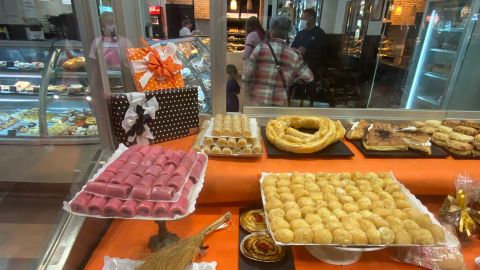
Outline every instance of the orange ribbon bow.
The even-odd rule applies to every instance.
[[[172,77],[176,71],[180,70],[182,66],[178,64],[175,64],[173,58],[170,56],[162,62],[160,55],[157,50],[152,48],[143,40],[144,44],[146,48],[150,53],[147,66],[148,70],[154,73],[156,77]]]

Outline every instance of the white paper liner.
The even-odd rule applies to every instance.
[[[418,210],[423,214],[428,214],[433,224],[439,225],[445,232],[446,241],[442,243],[438,243],[431,245],[420,245],[416,244],[406,245],[393,244],[387,245],[350,245],[328,244],[320,244],[290,243],[286,243],[280,242],[276,240],[269,223],[268,214],[265,208],[266,198],[262,187],[263,181],[266,176],[270,174],[279,174],[277,173],[271,173],[263,172],[259,181],[260,182],[260,186],[262,202],[264,210],[265,217],[265,221],[267,226],[267,232],[271,235],[274,240],[276,245],[283,246],[326,246],[333,247],[346,248],[351,249],[355,251],[370,251],[374,250],[378,248],[393,247],[429,247],[450,246],[455,244],[456,242],[445,230],[445,229],[435,218],[433,214],[428,211],[427,207],[422,204],[402,183],[398,181],[392,171],[390,173],[394,181],[401,186],[401,191],[405,194],[407,198],[414,208]],[[286,173],[290,175],[292,173]]]
[[[203,187],[206,170],[208,163],[208,156],[206,156],[205,163],[197,183],[193,185],[188,196],[188,207],[186,213],[183,215],[176,215],[173,217],[164,217],[142,216],[136,216],[129,218],[117,216],[109,217],[98,215],[92,215],[84,213],[78,213],[71,210],[70,204],[82,191],[78,192],[69,202],[63,201],[63,209],[71,214],[80,216],[107,219],[115,218],[116,219],[126,219],[149,220],[154,220],[163,221],[176,220],[181,219],[191,214],[195,211],[195,204],[200,192]],[[111,159],[115,157],[115,159],[119,157],[114,154],[109,160],[111,163]],[[105,164],[109,164],[108,162]]]
[[[131,193],[127,198],[123,198],[112,196],[108,196],[104,194],[100,194],[93,192],[85,190],[87,183],[92,182],[102,173],[105,171],[108,166],[119,158],[128,148],[124,145],[120,143],[120,146],[115,152],[109,159],[107,163],[103,165],[91,179],[86,182],[82,189],[86,193],[101,197],[114,198],[122,200],[139,200],[132,197]],[[181,192],[183,188],[188,181],[189,177],[195,166],[198,160],[198,154],[188,174],[185,178],[184,181],[177,192],[176,191],[172,199],[168,200],[142,200],[140,201],[161,202],[176,202],[179,200]],[[118,151],[119,152],[119,156],[116,155]],[[117,156],[115,159],[111,159],[115,156]]]
[[[212,132],[214,124],[214,118],[211,118],[208,126],[205,133],[205,137],[219,138],[223,137],[224,138],[243,138],[254,139],[258,137],[259,136],[258,131],[258,127],[256,118],[249,118],[250,122],[250,127],[252,134],[252,136],[250,137],[238,136],[239,137],[233,136],[216,136],[212,135]]]
[[[104,256],[104,265],[102,270],[135,270],[142,265],[144,261],[116,258],[112,258],[108,256]],[[214,262],[194,262],[185,268],[185,270],[215,270],[217,264],[214,260]]]

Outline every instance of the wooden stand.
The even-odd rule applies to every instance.
[[[169,232],[166,227],[166,221],[155,221],[155,222],[158,226],[158,231],[157,235],[154,235],[150,237],[149,244],[149,248],[153,251],[155,251],[171,243],[179,240],[180,238],[174,233]]]

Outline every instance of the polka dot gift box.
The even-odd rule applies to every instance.
[[[112,95],[111,106],[114,132],[117,138],[118,143],[122,143],[128,146],[135,144],[152,144],[196,134],[199,126],[199,109],[197,93],[197,87],[191,88],[176,88],[140,93],[134,93],[118,94]]]

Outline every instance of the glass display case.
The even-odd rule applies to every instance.
[[[98,131],[95,117],[93,113],[85,68],[85,59],[79,42],[53,41],[38,42],[10,41],[3,41],[0,46],[0,63],[1,67],[0,78],[1,89],[0,102],[0,135],[2,142],[17,141],[22,138],[28,140],[35,138],[53,142],[71,138],[90,141],[98,141],[97,135]]]
[[[367,32],[371,9],[371,1],[361,0],[348,1],[346,10],[347,14],[345,24],[345,33],[343,43],[343,50],[344,54],[353,56],[359,58],[361,55],[365,38]]]
[[[459,70],[465,54],[474,25],[477,21],[473,19],[474,13],[472,9],[478,5],[478,1],[472,0],[465,0],[445,1],[432,0],[427,2],[426,10],[422,22],[422,27],[414,56],[414,61],[409,73],[406,87],[407,91],[404,95],[403,101],[407,109],[437,109],[444,108],[447,104],[450,93],[454,88],[458,75]]]
[[[198,87],[198,97],[200,113],[211,113],[211,82],[210,59],[210,37],[187,37],[189,38],[173,39],[167,40],[176,44],[178,51],[177,55],[183,64],[182,74],[184,78],[185,86],[190,87]]]

